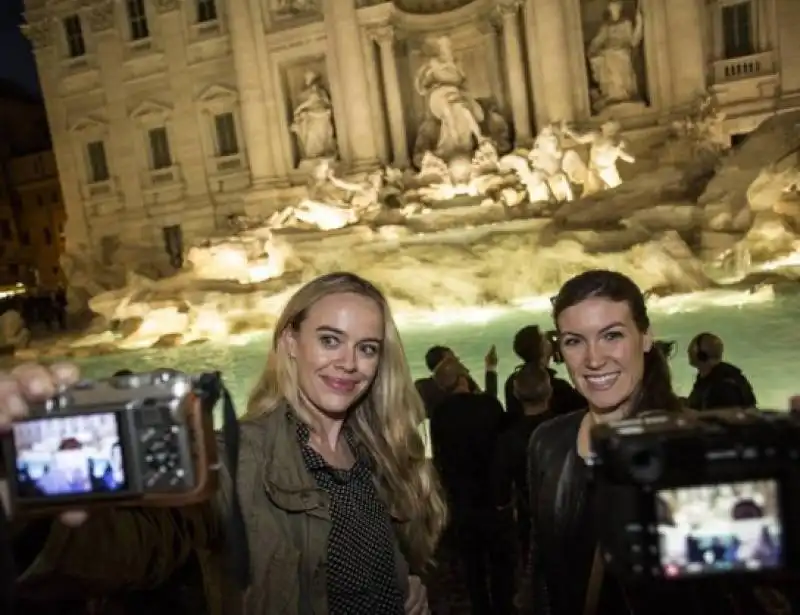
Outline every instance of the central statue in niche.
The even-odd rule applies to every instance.
[[[429,57],[416,73],[415,84],[416,91],[425,98],[430,116],[438,122],[439,136],[434,154],[438,157],[447,160],[459,155],[470,155],[484,138],[480,126],[484,119],[484,110],[477,100],[472,97],[466,89],[466,76],[455,60],[450,39],[445,35],[426,42]],[[425,122],[420,130],[427,130]]]
[[[640,48],[643,38],[644,28],[641,7],[637,4],[633,20],[624,14],[624,3],[620,0],[609,0],[607,7],[605,20],[588,46],[587,53],[593,80],[598,88],[593,94],[593,106],[596,113],[611,105],[627,102],[641,101],[641,90],[635,67],[634,58]]]
[[[320,74],[314,71],[306,71],[304,78],[304,86],[299,95],[299,103],[294,110],[291,131],[295,135],[300,153],[301,161],[313,160],[336,156],[337,150],[333,119],[333,107],[331,99],[323,83]]]

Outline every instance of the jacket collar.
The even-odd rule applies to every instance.
[[[317,484],[314,478],[306,467],[297,435],[297,418],[287,403],[283,402],[271,412],[257,419],[263,429],[264,439],[263,484],[268,495],[276,506],[290,512],[315,512],[328,517],[328,496]]]

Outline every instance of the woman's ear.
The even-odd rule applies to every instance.
[[[291,328],[287,328],[280,334],[279,344],[283,349],[288,357],[293,360],[296,358],[297,345],[296,334]]]
[[[643,349],[644,353],[649,353],[652,349],[654,344],[654,340],[651,329],[650,328],[644,333],[643,342]]]

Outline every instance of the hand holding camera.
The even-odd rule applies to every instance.
[[[216,489],[218,465],[211,410],[218,396],[203,388],[218,382],[218,374],[205,374],[198,378],[173,370],[165,370],[120,376],[98,381],[80,381],[78,369],[71,365],[58,365],[49,369],[36,365],[25,365],[0,378],[0,425],[4,425],[3,449],[7,472],[10,507],[14,515],[60,514],[67,523],[79,523],[86,515],[73,512],[103,506],[181,506],[207,500]]]
[[[34,364],[23,364],[9,373],[0,373],[0,437],[4,437],[11,430],[13,421],[24,419],[28,414],[28,403],[41,401],[54,394],[60,388],[67,387],[79,380],[79,371],[76,365],[69,364],[56,364],[49,368]],[[63,512],[59,517],[66,525],[78,525],[86,519],[85,511],[76,510]],[[9,509],[10,505],[8,487],[5,481],[0,481],[2,488],[0,492],[0,503]]]

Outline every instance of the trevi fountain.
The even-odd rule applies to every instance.
[[[580,134],[568,125],[543,127],[529,148],[503,148],[502,131],[493,136],[465,118],[450,139],[438,138],[437,149],[424,151],[416,168],[386,168],[355,176],[339,177],[335,158],[322,158],[310,167],[306,197],[265,219],[231,218],[229,232],[187,249],[183,270],[159,279],[126,268],[67,261],[72,306],[82,300],[95,317],[83,335],[57,344],[18,350],[18,358],[69,356],[87,364],[91,373],[108,373],[110,367],[155,366],[170,363],[238,370],[237,383],[251,382],[263,357],[265,338],[286,299],[302,282],[327,271],[352,270],[380,284],[398,314],[415,372],[421,374],[425,346],[436,341],[461,346],[477,370],[483,353],[494,342],[503,348],[505,372],[514,367],[509,348],[514,329],[530,321],[547,326],[548,297],[571,275],[587,268],[610,268],[630,274],[649,294],[652,306],[665,322],[658,334],[680,338],[684,344],[698,330],[711,329],[726,335],[770,389],[761,394],[775,404],[791,391],[774,388],[775,362],[763,367],[749,353],[754,345],[778,344],[776,361],[794,360],[800,337],[795,324],[800,308],[795,298],[800,270],[799,112],[769,118],[740,146],[730,151],[717,134],[721,116],[704,96],[691,114],[673,125],[668,139],[644,153],[629,150],[613,120]],[[461,152],[457,141],[470,142],[458,130],[473,130],[473,151]],[[450,113],[472,114],[460,97]],[[689,373],[680,354],[679,379],[688,385]],[[780,304],[780,324],[770,311]],[[769,330],[752,319],[770,319]]]
[[[509,345],[515,328],[532,321],[547,326],[548,297],[571,275],[589,268],[610,268],[629,274],[649,295],[660,337],[678,338],[684,346],[692,335],[707,328],[725,336],[733,360],[747,368],[765,404],[782,404],[797,380],[780,381],[775,372],[787,373],[786,362],[796,361],[800,244],[800,111],[771,116],[734,149],[723,128],[725,118],[711,94],[700,94],[692,107],[630,140],[625,118],[646,103],[635,59],[643,37],[642,15],[620,17],[618,2],[609,3],[609,18],[586,47],[594,120],[578,126],[563,122],[542,125],[527,140],[489,99],[473,96],[447,35],[431,36],[412,83],[425,112],[412,140],[407,163],[353,172],[340,162],[333,101],[320,71],[306,70],[290,127],[305,184],[296,199],[264,215],[232,215],[227,231],[185,248],[180,269],[167,275],[131,249],[121,250],[112,265],[73,255],[64,257],[71,310],[92,313],[91,323],[79,337],[18,350],[18,358],[74,357],[94,376],[119,368],[174,365],[188,369],[216,366],[230,373],[240,400],[259,371],[269,330],[288,296],[304,281],[333,270],[352,270],[377,283],[388,296],[400,322],[413,370],[421,376],[424,348],[431,343],[451,343],[476,371],[491,343],[499,346],[504,374],[514,367]],[[691,376],[682,353],[674,361],[678,381],[686,390]]]

